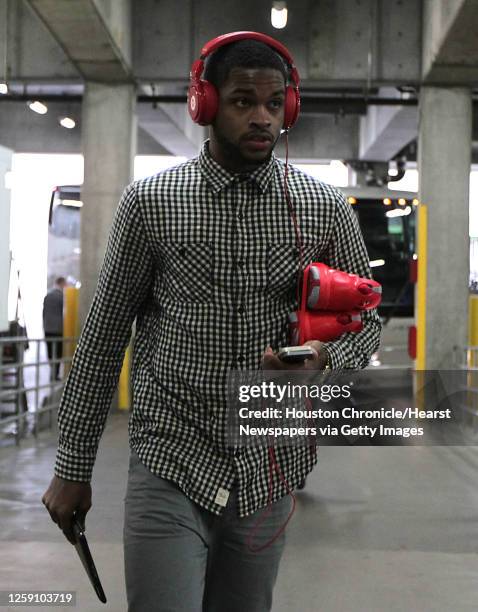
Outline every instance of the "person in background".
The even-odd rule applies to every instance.
[[[48,357],[49,361],[53,361],[51,368],[52,378],[59,381],[60,363],[62,356],[62,340],[60,339],[63,335],[63,291],[67,284],[65,277],[58,277],[55,281],[53,288],[50,289],[46,295],[43,302],[43,321],[44,335],[46,340]]]

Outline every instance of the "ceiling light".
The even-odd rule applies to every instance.
[[[0,94],[4,94],[2,95],[8,94],[8,85],[5,83],[0,83]]]
[[[76,126],[76,122],[72,119],[69,117],[64,117],[59,121],[60,125],[68,129],[72,129]]]
[[[419,204],[419,200],[418,198],[414,198],[412,203],[413,203],[414,206],[418,206]]]
[[[383,204],[386,205],[391,205],[392,202],[390,198],[384,198],[383,200]]]
[[[398,200],[398,204],[402,206],[405,206],[406,204],[407,203],[405,198],[399,198]]]
[[[273,27],[277,29],[284,29],[287,23],[288,12],[285,1],[278,1],[274,0],[272,4],[271,15],[271,23]]]
[[[385,260],[383,259],[379,259],[375,260],[369,261],[369,264],[370,268],[384,266],[385,264]]]
[[[42,103],[39,101],[35,101],[33,102],[29,102],[28,105],[31,110],[39,114],[46,114],[48,110],[47,106]]]
[[[347,199],[348,203],[352,205],[355,205],[357,202],[356,198],[352,196],[349,196]]]

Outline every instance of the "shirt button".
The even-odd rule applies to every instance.
[[[245,357],[243,355],[239,355],[237,358],[237,360],[240,364],[241,363],[245,361]]]
[[[245,264],[244,260],[238,260],[237,262],[237,266],[241,268],[245,265]]]
[[[243,220],[244,216],[243,214],[239,213],[237,216],[238,220]]]
[[[239,314],[243,314],[245,312],[245,308],[243,306],[239,306],[237,309],[237,311]]]

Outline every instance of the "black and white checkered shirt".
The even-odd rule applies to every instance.
[[[213,513],[220,514],[224,503],[220,490],[229,491],[235,481],[239,488],[239,510],[242,517],[267,504],[269,459],[266,448],[227,449],[224,432],[226,374],[232,369],[258,370],[264,349],[270,344],[275,350],[287,343],[287,314],[297,309],[296,292],[298,261],[294,230],[284,195],[284,163],[273,157],[248,176],[231,174],[212,159],[206,142],[198,158],[131,184],[123,194],[112,227],[96,293],[85,324],[64,391],[59,412],[60,434],[55,473],[70,480],[89,481],[134,319],[136,327],[132,373],[133,408],[129,424],[130,445],[153,473],[175,482],[188,497]],[[341,193],[290,166],[288,186],[304,242],[304,262],[321,261],[333,267],[370,277],[368,258],[355,215]],[[332,368],[364,368],[379,342],[380,324],[376,311],[363,312],[364,330],[357,334],[345,334],[338,340],[327,344]],[[314,466],[317,454],[308,447],[278,447],[276,459],[290,486],[295,487]],[[287,493],[279,478],[274,478],[273,501]]]

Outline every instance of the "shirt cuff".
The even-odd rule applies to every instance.
[[[87,482],[91,481],[95,458],[89,457],[82,455],[80,456],[69,451],[64,448],[59,447],[57,451],[56,460],[54,471],[55,475],[61,478],[74,481]]]
[[[344,368],[346,362],[346,358],[344,353],[340,346],[336,343],[332,342],[326,342],[321,345],[326,349],[329,356],[328,362],[331,370],[339,370]]]

